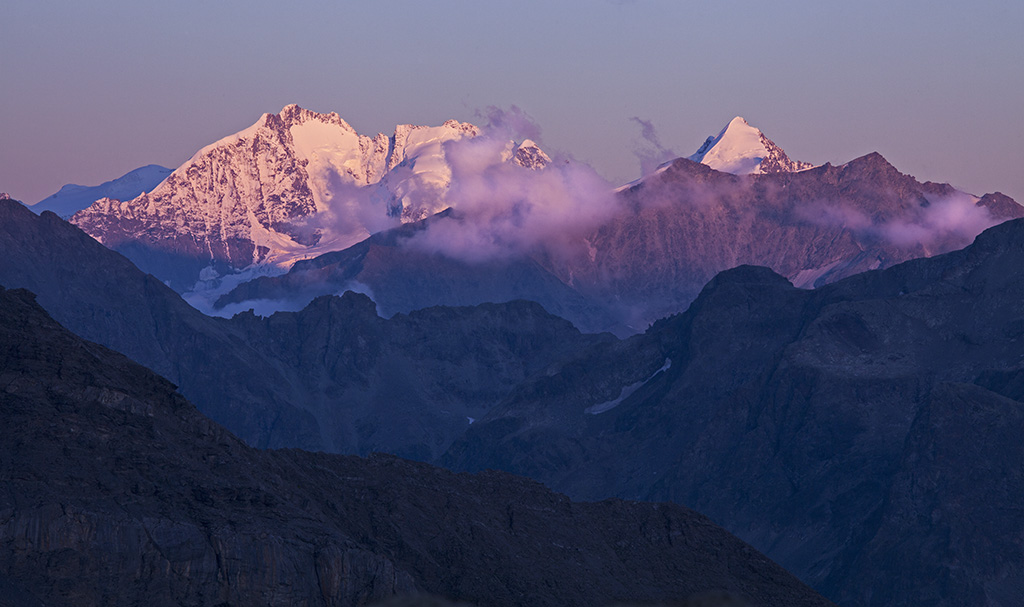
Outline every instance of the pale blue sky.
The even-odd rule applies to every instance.
[[[685,157],[736,115],[743,115],[796,159],[839,163],[878,150],[901,170],[924,180],[947,181],[976,195],[999,189],[1024,203],[1024,118],[1024,2],[863,1],[859,2],[605,0],[492,2],[468,0],[341,2],[239,0],[97,1],[11,0],[0,7],[0,190],[33,203],[68,183],[94,185],[151,162],[175,168],[199,148],[293,102],[321,112],[336,111],[361,133],[391,132],[396,123],[438,124],[448,118],[479,122],[475,111],[488,106],[519,106],[541,125],[543,147],[587,162],[617,184],[638,177],[639,128],[631,116],[653,121],[663,145]]]

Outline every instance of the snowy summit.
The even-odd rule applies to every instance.
[[[758,129],[750,125],[744,118],[737,116],[716,136],[709,136],[696,152],[688,158],[692,161],[702,163],[718,171],[734,174],[756,174],[780,172],[794,172],[814,167],[809,163],[791,160],[782,149],[769,139]]]
[[[447,193],[453,175],[447,154],[451,144],[483,135],[480,127],[450,119],[439,126],[397,125],[393,134],[360,135],[336,113],[320,114],[292,104],[277,114],[264,114],[254,125],[206,146],[150,190],[130,198],[103,197],[73,215],[70,221],[112,249],[133,252],[133,261],[148,272],[172,275],[171,284],[182,292],[204,288],[217,277],[255,266],[282,273],[296,261],[350,246],[381,230],[422,219],[448,208]],[[542,169],[551,160],[530,140],[508,143],[504,161],[530,169]]]

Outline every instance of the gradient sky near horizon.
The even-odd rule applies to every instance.
[[[684,157],[740,114],[798,160],[837,164],[875,150],[918,180],[945,181],[976,195],[999,190],[1024,203],[1024,117],[1024,3],[1017,0],[961,2],[930,0],[840,2],[776,1],[587,0],[498,2],[459,0],[350,2],[346,1],[182,0],[174,1],[6,1],[0,9],[0,190],[34,204],[67,183],[95,185],[149,163],[176,168],[200,148],[292,103],[321,112],[336,111],[361,134],[392,133],[396,123],[439,124],[450,117],[480,124],[483,108],[518,106],[540,125],[542,148],[587,162],[616,185],[640,176],[639,154],[647,146],[635,117],[652,123],[662,146]]]

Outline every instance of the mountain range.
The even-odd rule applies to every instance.
[[[483,262],[447,247],[441,236],[474,230],[474,216],[453,212],[426,222],[416,230],[406,227],[379,234],[355,246],[295,264],[287,274],[257,278],[236,287],[214,301],[214,309],[288,309],[318,294],[354,288],[372,294],[383,315],[404,312],[431,305],[466,305],[487,301],[505,301],[514,296],[506,287],[515,283],[519,292],[587,331],[611,331],[621,336],[638,332],[659,318],[682,311],[717,272],[747,263],[767,265],[803,288],[819,286],[856,273],[966,246],[982,229],[1024,214],[1024,208],[999,192],[974,198],[946,184],[922,183],[898,171],[877,153],[838,166],[826,165],[798,171],[733,176],[683,158],[615,194],[613,213],[597,226],[571,240]],[[419,245],[437,234],[432,249]]]
[[[658,318],[682,311],[715,273],[747,262],[768,265],[800,286],[818,286],[858,272],[966,246],[982,229],[1024,214],[1024,208],[999,193],[976,197],[944,184],[917,182],[874,153],[837,167],[794,161],[763,133],[738,116],[689,158],[665,164],[652,174],[615,191],[574,163],[555,163],[529,139],[517,143],[489,130],[450,120],[440,127],[399,126],[392,136],[361,137],[336,114],[319,114],[293,105],[263,117],[250,128],[203,148],[153,191],[129,201],[101,200],[71,218],[76,225],[173,287],[204,312],[299,310],[315,296],[352,289],[369,294],[386,317],[435,305],[469,305],[528,297],[587,331],[610,331],[623,336],[641,331]],[[399,226],[431,219],[416,230]]]
[[[371,315],[372,303],[360,295],[319,299],[303,313],[278,313],[266,319],[244,314],[231,321],[202,316],[162,284],[48,212],[38,218],[18,203],[5,202],[3,251],[17,254],[0,268],[0,283],[33,282],[49,290],[39,300],[82,327],[143,354],[157,352],[227,425],[247,429],[253,444],[324,444],[315,416],[282,398],[318,385],[380,386],[406,377],[402,388],[375,402],[361,430],[384,435],[394,412],[405,429],[437,413],[435,399],[458,396],[458,382],[475,376],[490,391],[484,412],[454,429],[432,430],[443,439],[413,454],[422,458],[455,440],[438,462],[457,469],[497,468],[524,474],[577,498],[617,497],[664,499],[695,506],[844,606],[920,603],[1010,605],[1019,588],[1015,572],[1024,569],[1013,539],[1023,534],[1014,505],[1024,461],[1014,430],[1020,426],[1019,318],[1024,318],[1018,274],[1022,223],[1013,221],[991,229],[965,250],[851,277],[813,291],[795,289],[783,278],[764,268],[742,267],[715,277],[685,314],[665,319],[631,340],[581,336],[566,325],[561,336],[550,331],[560,322],[528,304],[488,306],[431,310],[417,330],[400,316],[387,321]],[[538,322],[534,345],[520,350],[524,312]],[[399,452],[412,435],[398,431],[384,448]],[[360,393],[329,388],[323,394],[344,403]],[[517,369],[494,391],[495,370]],[[504,332],[485,328],[496,313]],[[466,328],[454,334],[446,317]],[[395,355],[421,366],[414,372]],[[526,370],[515,352],[534,362]]]
[[[85,338],[116,349],[178,384],[201,411],[254,447],[292,447],[360,454],[379,450],[471,472],[491,468],[526,475],[576,499],[664,500],[695,507],[842,605],[1014,605],[1024,589],[1019,510],[1024,454],[1016,439],[1021,423],[1022,229],[1020,205],[999,193],[978,197],[903,174],[876,153],[836,166],[795,162],[759,131],[738,118],[691,157],[666,163],[640,180],[614,191],[573,162],[553,162],[534,146],[469,127],[446,139],[453,125],[392,168],[337,117],[290,107],[203,151],[175,172],[174,194],[157,203],[101,201],[75,217],[84,228],[124,235],[120,250],[153,261],[154,277],[50,212],[36,216],[14,201],[0,200],[0,285],[30,289],[51,316]],[[99,346],[74,342],[19,293],[5,303],[14,319],[9,346],[10,369],[28,361],[7,400],[20,406],[10,428],[13,459],[38,440],[40,457],[10,467],[105,489],[118,486],[102,464],[74,475],[54,452],[79,460],[123,425],[132,454],[162,449],[186,460],[213,448],[189,441],[227,436],[183,405],[172,408],[189,429],[182,436],[160,415],[154,422],[173,443],[140,443],[147,431],[122,415],[112,427],[87,424],[112,399],[92,380],[131,366],[103,352],[79,374],[82,352],[97,354]],[[439,548],[430,541],[473,524],[451,518],[432,540],[411,540],[433,506],[390,488],[432,486],[457,494],[465,477],[390,458],[359,460],[281,451],[258,452],[233,442],[233,455],[270,475],[271,493],[292,496],[355,478],[378,479],[370,494],[395,496],[357,516],[364,527],[308,526],[311,533],[360,540],[394,529],[361,564],[396,582],[385,589],[359,590],[357,602],[409,587],[406,582],[462,570],[448,549],[477,561],[488,533]],[[195,463],[184,477],[145,469],[153,486],[192,487],[171,497],[192,519],[170,518],[172,528],[217,529],[240,516],[261,531],[253,510],[209,517],[238,486]],[[367,238],[337,251],[337,212],[313,191],[346,168],[345,189],[384,222],[361,224]],[[53,409],[47,386],[55,386],[60,412],[86,408],[61,437],[85,427],[82,452],[13,431],[35,427],[30,411]],[[508,574],[548,556],[501,540],[514,553],[534,556],[488,570],[522,598],[527,586],[561,587],[550,580]],[[180,402],[169,386],[133,366],[112,391],[131,395],[131,408],[152,411],[129,385]],[[292,506],[336,513],[340,497],[318,493],[316,499],[262,498],[266,516],[287,518]],[[200,602],[227,592],[188,556],[181,595]],[[38,541],[17,568],[0,569],[0,586],[18,592],[44,559]],[[474,600],[496,590],[461,579],[416,588]],[[557,597],[628,596],[589,580]],[[613,540],[621,548],[660,526],[646,519]],[[191,298],[236,316],[221,319],[202,314],[167,284]],[[593,571],[627,557],[594,546]],[[190,217],[236,218],[205,233]],[[129,516],[83,523],[126,529],[136,528]],[[492,515],[450,501],[439,511],[466,510],[472,522]],[[510,476],[493,485],[510,485],[509,497],[535,495]],[[275,530],[280,545],[305,546],[302,536]],[[162,577],[131,574],[132,584],[175,584]],[[264,240],[264,254],[251,237],[262,229],[290,240]],[[304,581],[279,592],[292,602],[308,591]],[[556,531],[532,522],[527,544]],[[11,528],[34,528],[49,515],[31,514]],[[157,499],[133,512],[173,511]],[[181,245],[192,229],[208,248]],[[44,506],[57,498],[20,489]],[[575,514],[595,529],[614,525]],[[269,563],[240,564],[254,575]],[[8,486],[25,479],[8,471]]]

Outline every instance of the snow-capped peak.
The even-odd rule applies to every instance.
[[[543,169],[551,163],[551,159],[532,139],[525,139],[517,145],[511,142],[507,160],[512,162],[517,165],[528,169],[537,170]]]
[[[791,160],[782,149],[769,139],[758,129],[750,125],[744,118],[737,116],[716,136],[710,136],[689,159],[706,165],[718,171],[736,174],[756,174],[778,172],[792,172],[812,168],[813,164]]]
[[[285,270],[296,260],[347,247],[382,229],[427,217],[448,207],[447,194],[453,176],[447,152],[455,142],[481,136],[481,128],[451,119],[438,126],[397,125],[393,134],[360,135],[336,113],[322,114],[289,104],[276,114],[267,113],[249,127],[206,146],[154,188],[129,200],[102,199],[75,214],[71,221],[112,248],[152,251],[193,264],[207,263],[219,273],[257,266]],[[532,141],[510,142],[507,160],[528,168],[541,168],[551,160]],[[175,289],[189,289],[190,273],[176,278]]]
[[[281,120],[285,127],[290,128],[312,121],[338,126],[347,131],[355,132],[356,131],[335,112],[324,114],[318,113],[301,107],[296,104],[290,104],[285,106],[282,110],[276,117]],[[264,114],[264,121],[271,119],[275,115],[269,114]]]

